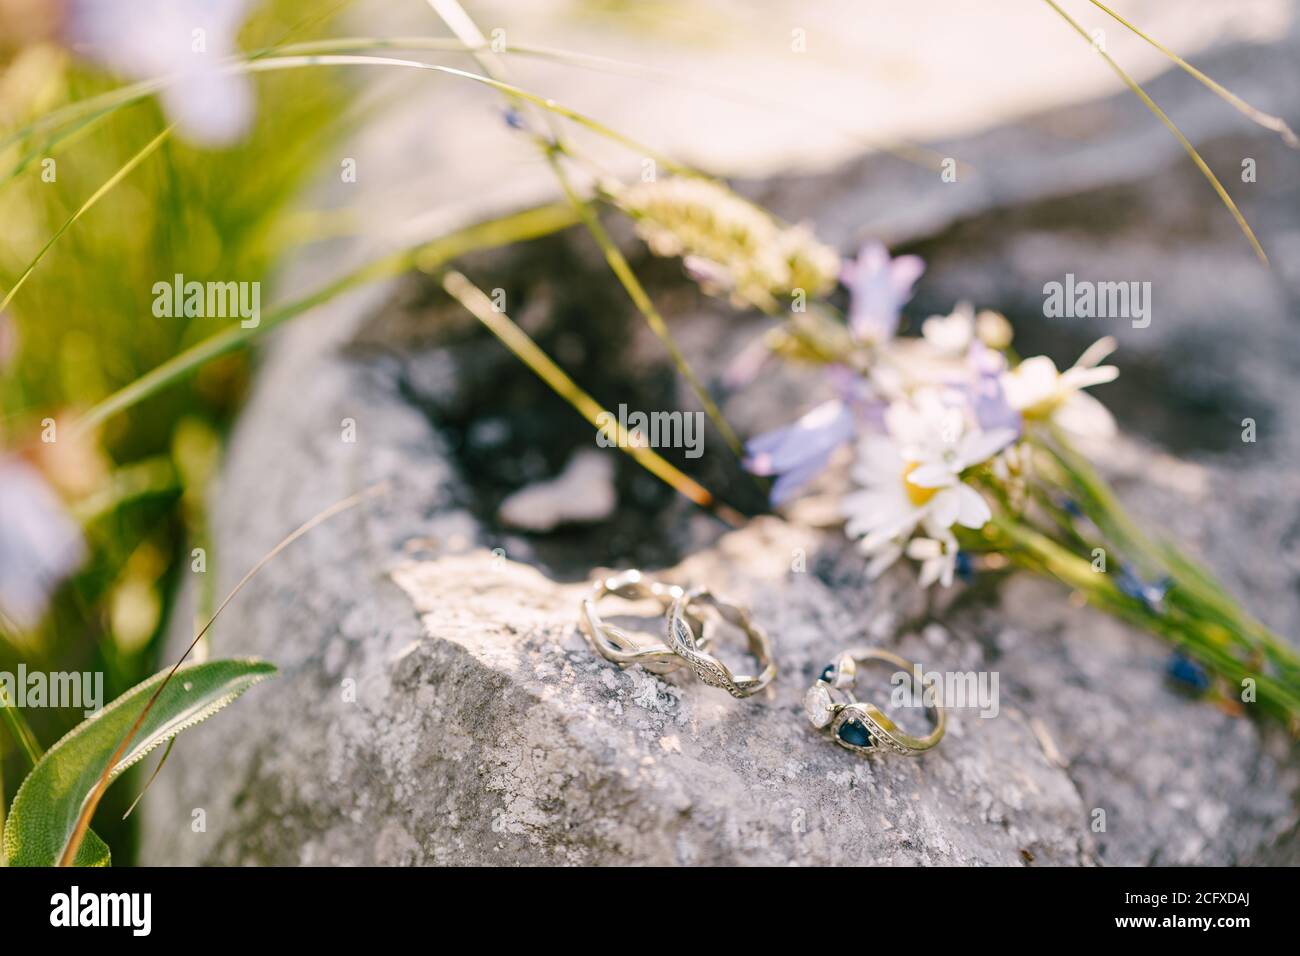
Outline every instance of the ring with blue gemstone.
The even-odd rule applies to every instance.
[[[687,663],[664,642],[642,643],[633,638],[626,630],[604,621],[597,607],[604,598],[615,596],[631,602],[648,600],[658,604],[661,613],[667,614],[674,601],[686,592],[679,586],[661,583],[634,569],[596,580],[591,594],[582,602],[579,620],[581,629],[598,654],[624,668],[637,664],[652,673],[663,674],[679,669]],[[698,626],[698,620],[692,612],[689,619]]]
[[[845,652],[820,672],[818,678],[804,695],[804,710],[814,728],[828,735],[839,745],[860,755],[888,751],[908,755],[918,754],[936,746],[944,735],[946,721],[935,683],[925,683],[921,697],[934,728],[927,736],[919,737],[907,733],[874,704],[859,700],[854,694],[859,666],[875,661],[882,661],[895,667],[915,683],[920,672],[911,662],[891,652],[872,648],[862,648]]]

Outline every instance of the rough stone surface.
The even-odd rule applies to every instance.
[[[1164,680],[1168,646],[1086,609],[1053,584],[1018,575],[924,596],[901,566],[874,584],[840,534],[765,516],[732,533],[686,505],[622,457],[616,470],[619,510],[604,524],[524,537],[494,522],[508,494],[557,473],[592,432],[454,306],[414,281],[340,300],[287,330],[273,348],[232,444],[215,509],[213,567],[224,590],[292,527],[335,500],[381,480],[391,491],[297,541],[248,586],[215,628],[215,653],[265,655],[283,674],[184,738],[143,805],[145,863],[738,863],[981,864],[1296,863],[1300,760],[1278,729],[1179,696]],[[1142,165],[1062,189],[1025,189],[972,202],[955,191],[945,211],[918,218],[898,205],[898,182],[876,159],[820,176],[752,185],[783,211],[804,210],[837,241],[847,241],[846,208],[881,210],[870,226],[906,239],[931,262],[912,315],[945,309],[962,295],[1008,312],[1023,344],[1068,362],[1097,334],[1121,336],[1121,382],[1098,395],[1116,410],[1126,437],[1105,451],[1104,465],[1137,518],[1190,544],[1281,634],[1300,630],[1299,410],[1286,402],[1300,368],[1295,328],[1300,276],[1286,261],[1300,242],[1295,175],[1265,177],[1241,201],[1279,265],[1273,274],[1259,270],[1224,212],[1174,151],[1156,145]],[[621,670],[593,656],[576,628],[577,603],[596,568],[635,565],[707,585],[749,605],[776,639],[781,675],[769,691],[744,702],[684,678]],[[516,319],[600,401],[643,409],[691,407],[653,338],[636,322],[582,235],[569,234],[463,266],[487,287],[505,286]],[[801,693],[835,653],[857,642],[889,646],[935,670],[996,671],[1001,679],[998,717],[957,710],[943,745],[919,759],[859,758],[817,736],[802,714]],[[638,259],[684,348],[712,380],[765,325],[699,299],[673,265]],[[1149,329],[1043,319],[1041,285],[1066,273],[1154,281],[1157,313]],[[815,378],[781,368],[747,391],[723,396],[727,413],[746,434],[782,423],[818,398]],[[1219,169],[1256,156],[1261,170],[1294,168],[1294,154],[1251,129],[1227,137],[1219,113],[1199,140]],[[699,463],[678,462],[741,507],[755,507],[754,492],[715,442]],[[983,137],[965,153],[1027,147],[1035,123]],[[1250,61],[1294,95],[1293,49]],[[1079,108],[1074,122],[1131,110],[1120,100]],[[1242,446],[1239,420],[1258,419],[1261,441]],[[1240,62],[1231,56],[1204,67],[1229,82]],[[191,832],[191,811],[206,809],[207,832]],[[356,443],[340,440],[343,419],[356,420]]]
[[[506,499],[498,510],[498,518],[503,525],[517,530],[544,533],[568,523],[597,523],[609,518],[616,505],[616,495],[613,485],[614,464],[612,457],[592,448],[576,454],[555,478],[527,486]]]

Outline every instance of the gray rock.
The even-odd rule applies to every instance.
[[[596,524],[609,518],[617,504],[613,481],[613,459],[593,448],[575,453],[561,473],[554,478],[528,486],[508,496],[498,510],[498,518],[505,527],[537,533],[549,532],[567,523]]]
[[[528,565],[481,550],[397,563],[385,583],[362,571],[366,549],[353,553],[351,573],[366,588],[288,584],[308,571],[301,553],[273,577],[292,625],[276,633],[256,623],[269,612],[253,599],[219,638],[234,652],[260,651],[282,662],[283,677],[180,747],[150,799],[146,845],[152,861],[176,863],[364,864],[625,863],[1065,864],[1258,860],[1294,829],[1296,772],[1280,739],[1268,744],[1255,725],[1172,695],[1161,679],[1165,652],[1155,641],[1066,603],[1057,587],[1022,577],[1006,584],[1001,605],[951,609],[932,618],[906,572],[868,586],[859,560],[835,532],[810,532],[769,517],[724,537],[665,576],[708,584],[747,604],[777,639],[781,676],[764,694],[743,702],[680,676],[623,671],[593,655],[574,625],[583,584],[558,584]],[[801,691],[843,647],[866,642],[893,645],[931,670],[992,670],[1000,675],[1000,714],[985,720],[972,709],[953,711],[945,742],[922,758],[858,758],[816,735],[801,713]],[[208,831],[197,835],[188,826],[193,808],[206,808]],[[1097,809],[1104,811],[1105,833],[1092,832]]]
[[[609,522],[546,536],[517,536],[493,520],[506,496],[561,469],[592,431],[446,300],[411,282],[339,300],[282,333],[234,437],[215,504],[213,567],[222,592],[293,527],[335,500],[382,480],[390,491],[297,541],[249,585],[214,629],[214,654],[262,654],[281,665],[281,677],[183,738],[143,806],[145,863],[396,864],[636,863],[1081,864],[1298,862],[1300,761],[1279,728],[1219,712],[1166,686],[1167,645],[1069,601],[1063,588],[1018,574],[926,596],[901,566],[874,583],[842,535],[766,517],[730,533],[620,457],[615,478],[621,506]],[[1300,412],[1285,402],[1300,367],[1290,310],[1300,278],[1257,272],[1208,192],[1167,149],[1095,180],[1067,177],[1059,190],[990,190],[923,218],[896,207],[898,182],[864,164],[822,176],[762,184],[763,196],[785,211],[815,210],[836,240],[847,238],[846,209],[878,209],[875,227],[912,239],[933,265],[915,314],[965,296],[1007,312],[1024,338],[1064,360],[1102,331],[1122,333],[1129,391],[1111,401],[1128,436],[1111,447],[1105,467],[1140,520],[1190,543],[1281,633],[1297,633],[1300,505],[1293,468],[1300,455]],[[684,678],[620,670],[591,654],[575,624],[585,580],[600,566],[644,566],[747,602],[776,640],[781,673],[769,691],[744,702]],[[692,405],[581,235],[564,235],[472,265],[486,286],[506,286],[530,332],[602,401],[650,410]],[[931,670],[997,672],[999,716],[955,710],[945,742],[919,759],[859,758],[817,736],[800,711],[801,692],[836,652],[859,642],[892,647]],[[1122,263],[1162,282],[1163,314],[1146,330],[1062,327],[1041,317],[1041,283],[1067,269],[1110,277]],[[684,348],[712,381],[765,324],[699,299],[670,264],[638,259]],[[725,397],[727,414],[747,434],[782,423],[816,399],[819,382],[795,369],[774,369],[758,387]],[[1284,249],[1297,233],[1293,179],[1261,184],[1261,235]],[[714,439],[692,473],[736,505],[753,508],[760,498]],[[1231,161],[1245,149],[1266,164],[1296,161],[1265,135],[1222,141],[1221,117],[1200,127]],[[1033,124],[983,136],[972,150],[1035,149]],[[1208,288],[1217,284],[1249,297],[1229,338]],[[1260,444],[1243,447],[1219,434],[1248,412],[1267,424]],[[1124,209],[1098,252],[1093,202]],[[1162,214],[1197,224],[1173,247]],[[1208,379],[1223,407],[1199,405]],[[192,832],[193,809],[206,810],[206,832]],[[1230,80],[1231,56],[1208,71]],[[1225,354],[1250,375],[1217,367]]]

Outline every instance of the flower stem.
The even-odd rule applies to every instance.
[[[617,247],[593,211],[574,190],[571,182],[562,168],[558,156],[551,152],[548,159],[567,197],[586,228],[601,249],[608,265],[654,333],[664,345],[678,370],[697,397],[712,422],[737,458],[743,458],[743,445],[702,382],[697,376],[669,330],[665,321],[622,253]]]
[[[1261,673],[1259,658],[1242,660],[1231,648],[1242,643],[1239,634],[1210,618],[1204,607],[1194,604],[1159,610],[1123,592],[1107,574],[1094,571],[1090,563],[1021,519],[997,514],[989,524],[1014,547],[1008,549],[1008,557],[1027,568],[1052,577],[1079,591],[1095,606],[1119,618],[1158,635],[1187,652],[1239,689],[1247,679],[1254,682],[1257,703],[1266,711],[1286,722],[1294,734],[1300,734],[1300,687],[1295,678],[1296,656],[1287,650],[1279,654],[1280,661],[1269,655],[1280,674]],[[1248,649],[1259,650],[1254,645],[1246,644]]]
[[[442,287],[492,332],[511,352],[597,429],[609,427],[602,422],[612,423],[618,432],[617,446],[625,451],[652,474],[701,507],[711,511],[733,527],[739,527],[745,519],[738,512],[716,499],[714,495],[648,447],[628,436],[615,417],[578,386],[528,335],[503,312],[497,311],[484,293],[461,273],[451,269],[442,278]]]

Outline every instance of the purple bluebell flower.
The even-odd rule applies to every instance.
[[[853,335],[862,341],[880,343],[891,339],[897,331],[902,306],[912,298],[914,285],[924,271],[924,263],[919,257],[910,255],[892,259],[884,245],[878,242],[870,242],[861,247],[857,260],[843,264],[841,279],[850,292],[848,323]]]
[[[243,136],[251,124],[254,108],[253,84],[249,76],[230,70],[223,61],[237,52],[236,36],[250,6],[250,0],[67,0],[65,35],[73,51],[133,79],[146,80],[167,77],[173,80],[159,93],[165,110],[185,138],[205,146],[228,146]]]
[[[1170,679],[1185,690],[1194,695],[1199,695],[1205,693],[1211,685],[1211,680],[1207,671],[1200,663],[1180,652],[1175,652],[1171,657],[1167,666],[1167,673]]]
[[[794,424],[757,436],[747,444],[745,466],[752,473],[764,476],[780,475],[771,490],[771,505],[778,506],[823,469],[836,449],[852,440],[859,426],[873,423],[883,428],[884,403],[880,401],[871,384],[851,369],[843,365],[833,364],[825,367],[825,375],[840,397],[813,408]]]
[[[25,631],[39,623],[54,587],[81,563],[85,549],[79,529],[67,515],[60,501],[41,475],[29,465],[17,459],[0,459],[0,612],[5,620]]]
[[[855,426],[853,412],[845,400],[833,399],[814,408],[794,423],[756,437],[747,444],[744,466],[752,473],[763,476],[779,476],[771,489],[771,504],[775,507],[787,500],[795,491],[814,477],[825,467],[834,451],[853,437]]]
[[[1164,599],[1173,582],[1167,577],[1154,581],[1145,581],[1131,566],[1123,565],[1117,577],[1116,585],[1123,594],[1141,601],[1153,613],[1164,614]]]
[[[824,374],[841,399],[846,402],[864,423],[872,424],[884,429],[884,413],[887,406],[880,398],[874,385],[855,370],[845,365],[836,363],[824,366]]]
[[[1000,378],[1006,367],[1006,361],[1002,354],[989,348],[977,340],[971,344],[968,359],[974,373],[973,381],[967,385],[967,397],[978,426],[984,431],[1007,429],[1014,431],[1017,437],[1023,432],[1023,418],[1021,412],[1011,406],[1007,400]]]
[[[992,376],[979,376],[969,387],[969,400],[977,422],[982,431],[993,431],[1009,429],[1018,436],[1022,433],[1023,422],[1021,413],[1010,406],[1007,401],[999,380]]]

